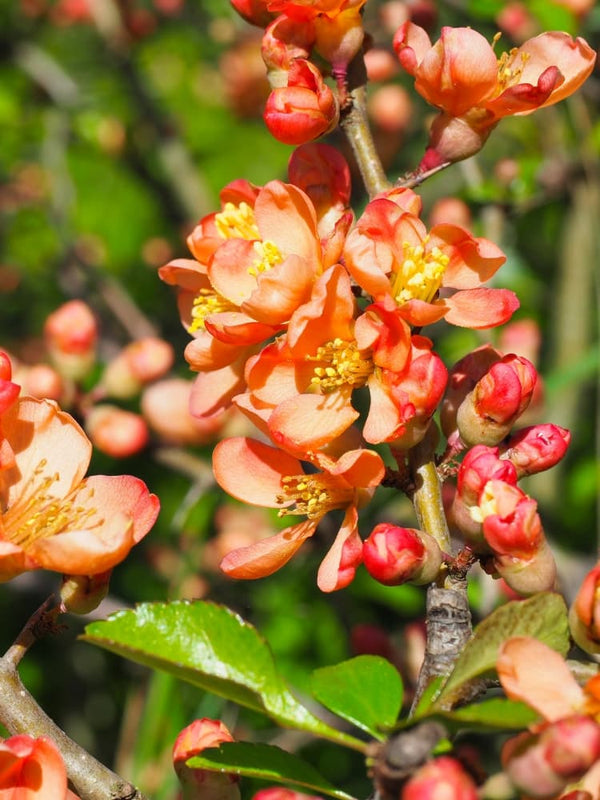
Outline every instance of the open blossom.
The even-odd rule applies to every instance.
[[[431,168],[473,155],[481,148],[491,131],[503,116],[530,113],[536,109],[554,104],[573,93],[592,72],[596,54],[585,41],[561,32],[547,32],[533,38],[498,59],[492,47],[482,35],[470,28],[444,27],[439,40],[433,46],[426,31],[411,22],[405,22],[394,36],[394,47],[402,65],[415,79],[415,88],[427,101],[441,110],[432,127],[428,149],[421,164],[421,168]]]
[[[51,401],[22,397],[1,415],[2,435],[15,460],[0,472],[0,580],[5,581],[27,570],[42,568],[73,575],[93,575],[107,571],[125,558],[132,547],[144,537],[156,519],[159,507],[158,498],[149,493],[143,482],[131,476],[95,476],[84,478],[91,456],[91,444],[75,420]]]
[[[477,238],[464,229],[450,224],[437,224],[428,232],[422,221],[413,213],[407,211],[388,197],[379,197],[369,203],[354,229],[347,238],[344,256],[348,270],[357,283],[377,300],[388,295],[398,305],[401,315],[410,325],[423,326],[444,318],[451,324],[478,329],[493,327],[507,321],[519,305],[515,294],[507,290],[481,287],[505,261],[505,256],[494,244],[483,238]]]
[[[62,757],[50,738],[43,736],[34,739],[31,735],[21,734],[0,741],[0,796],[6,800],[55,800],[78,800],[77,796],[68,789],[66,769]]]
[[[522,734],[506,743],[503,753],[503,763],[514,783],[532,796],[552,798],[568,788],[590,791],[595,798],[600,788],[600,774],[598,760],[600,756],[600,681],[598,675],[594,676],[582,688],[576,681],[562,657],[545,644],[530,637],[516,637],[506,640],[500,649],[496,666],[503,689],[509,698],[524,702],[536,711],[545,721],[533,727],[531,734]]]
[[[250,504],[280,509],[280,516],[295,515],[306,516],[305,520],[287,528],[275,535],[229,553],[221,564],[221,569],[231,577],[251,579],[270,575],[286,563],[315,531],[322,516],[335,509],[343,509],[344,517],[336,538],[320,567],[317,582],[323,592],[345,587],[353,579],[355,571],[362,558],[362,542],[358,534],[358,509],[368,502],[384,474],[384,465],[379,455],[367,449],[350,450],[335,460],[321,453],[312,454],[312,459],[319,472],[306,474],[299,459],[283,451],[255,440],[239,437],[220,442],[213,453],[213,469],[218,482],[230,495]]]

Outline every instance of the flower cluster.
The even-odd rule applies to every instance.
[[[506,259],[499,247],[455,224],[437,223],[429,231],[421,218],[421,199],[410,189],[392,189],[375,197],[352,226],[349,172],[343,157],[329,145],[307,144],[296,149],[289,162],[289,182],[273,181],[260,188],[239,180],[222,190],[220,210],[201,219],[187,240],[194,259],[178,259],[159,269],[162,280],[177,287],[182,324],[193,337],[184,354],[192,369],[198,372],[191,398],[191,412],[202,421],[218,420],[232,404],[255,425],[268,442],[241,437],[220,442],[214,453],[214,473],[220,485],[241,501],[307,517],[277,534],[233,551],[222,561],[222,569],[233,578],[258,578],[272,573],[291,558],[329,510],[344,510],[341,528],[318,573],[319,587],[327,592],[348,585],[362,560],[373,576],[385,583],[428,582],[435,578],[446,556],[426,532],[384,524],[363,544],[358,534],[358,513],[387,474],[380,456],[367,446],[388,444],[401,469],[407,453],[424,439],[440,406],[442,427],[454,452],[475,444],[459,473],[455,517],[467,543],[504,578],[525,561],[550,562],[534,503],[516,486],[517,476],[539,469],[541,442],[552,438],[554,462],[564,453],[569,435],[557,429],[538,429],[509,443],[510,455],[494,458],[510,472],[500,485],[494,470],[479,477],[478,490],[468,489],[470,464],[481,447],[489,449],[503,440],[530,402],[538,375],[529,360],[484,346],[465,357],[450,373],[422,329],[440,321],[477,330],[508,322],[519,303],[511,290],[485,286]],[[551,582],[549,566],[537,585]]]

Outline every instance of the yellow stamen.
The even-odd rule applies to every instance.
[[[587,681],[584,687],[585,700],[584,703],[584,713],[595,718],[597,722],[600,722],[600,674],[597,674]]]
[[[346,490],[336,484],[331,476],[324,474],[306,475],[302,474],[297,476],[284,476],[281,480],[283,493],[275,499],[279,504],[293,500],[293,505],[287,508],[279,510],[278,515],[282,517],[288,515],[305,515],[310,519],[318,519],[332,509],[343,507],[351,502],[353,493],[350,487]]]
[[[90,519],[97,516],[97,509],[87,505],[75,504],[73,498],[57,498],[49,492],[51,486],[60,480],[60,474],[44,475],[48,460],[43,459],[24,486],[21,496],[3,515],[4,538],[12,543],[25,549],[38,539],[50,537],[67,530],[88,529],[102,524],[103,520],[98,518],[90,525]],[[89,489],[85,498],[79,492],[78,500],[91,500],[94,493],[93,489]]]
[[[253,277],[257,277],[259,273],[267,271],[283,261],[282,253],[274,242],[268,240],[266,241],[254,241],[253,248],[257,255],[257,259],[253,262],[252,266],[248,269],[248,273]]]
[[[518,48],[514,48],[508,52],[504,52],[498,60],[498,81],[499,93],[510,87],[519,84],[524,67],[527,61],[530,57],[530,53],[519,53],[520,61],[519,65],[515,64],[518,52]]]
[[[221,237],[225,239],[239,238],[249,240],[260,239],[260,234],[256,223],[253,209],[243,201],[237,206],[231,202],[227,202],[222,211],[215,215],[215,225]]]
[[[489,486],[489,481],[484,488],[480,500],[479,505],[471,507],[469,510],[470,515],[473,520],[478,523],[482,523],[486,517],[497,514],[498,512],[497,502],[492,490]]]
[[[425,237],[422,245],[415,246],[403,242],[403,259],[402,263],[392,279],[392,294],[399,305],[413,299],[417,299],[427,302],[431,302],[440,288],[444,272],[449,262],[449,258],[437,246],[428,251],[425,246],[429,237]]]
[[[208,289],[201,289],[194,299],[191,312],[192,322],[188,328],[188,332],[192,334],[200,330],[205,330],[205,318],[212,314],[238,310],[233,304],[212,290]]]
[[[311,383],[314,387],[318,387],[324,393],[330,392],[342,386],[347,385],[356,388],[363,386],[367,381],[374,369],[373,361],[359,350],[355,342],[350,342],[337,338],[326,343],[318,348],[315,356],[309,356],[309,360],[320,361],[324,366],[315,367]]]

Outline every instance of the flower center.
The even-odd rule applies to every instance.
[[[347,505],[352,499],[352,489],[345,490],[337,484],[331,476],[323,474],[307,475],[303,474],[296,476],[285,476],[281,478],[282,494],[275,499],[280,503],[288,502],[293,499],[293,505],[287,508],[279,510],[278,516],[297,515],[305,515],[310,519],[316,519],[321,517],[330,510]]]
[[[518,48],[514,48],[509,51],[503,53],[498,60],[498,95],[506,89],[519,83],[525,65],[530,56],[528,53],[519,53],[520,64],[516,65]]]
[[[493,490],[493,486],[490,480],[485,486],[481,494],[479,504],[470,508],[469,511],[471,518],[476,522],[481,524],[488,516],[497,515],[498,511],[497,501]]]
[[[222,211],[215,215],[215,225],[221,237],[225,239],[239,238],[249,240],[260,239],[260,234],[255,219],[254,211],[246,202],[242,201],[237,205],[231,202],[227,202]]]
[[[421,245],[414,246],[403,242],[403,260],[392,281],[392,293],[396,301],[400,305],[414,299],[431,302],[439,290],[444,272],[449,262],[449,258],[437,246],[428,251],[425,246],[428,238],[427,236]]]
[[[97,515],[97,509],[87,504],[94,494],[93,488],[88,490],[86,495],[79,491],[76,504],[72,498],[57,498],[48,491],[59,480],[60,474],[44,475],[48,460],[43,459],[36,468],[24,487],[21,496],[3,515],[2,522],[4,526],[3,537],[15,545],[25,549],[38,539],[51,537],[68,529],[73,530],[95,527],[103,521],[97,518],[91,526],[89,520]]]
[[[364,385],[373,371],[374,367],[372,360],[361,352],[355,343],[337,338],[326,343],[318,348],[315,356],[309,356],[307,360],[313,360],[321,362],[321,366],[314,367],[314,374],[311,380],[311,385],[318,388],[325,393],[330,392],[344,385],[348,385],[356,389]]]
[[[206,317],[212,314],[230,311],[236,311],[237,309],[232,303],[212,290],[208,289],[201,289],[194,299],[191,312],[192,322],[188,328],[188,332],[192,334],[200,330],[205,330],[205,321]]]
[[[249,274],[254,277],[258,277],[259,273],[265,272],[283,261],[283,257],[281,252],[275,243],[269,240],[264,241],[254,241],[253,248],[257,255],[256,259],[248,270]]]

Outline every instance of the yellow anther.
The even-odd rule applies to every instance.
[[[290,515],[304,515],[311,519],[318,519],[332,509],[343,507],[352,501],[352,488],[345,489],[341,488],[330,475],[324,474],[285,476],[281,481],[283,491],[276,499],[278,503],[288,503],[292,501],[292,505],[278,511],[280,517]]]
[[[283,257],[281,252],[275,243],[267,240],[263,242],[259,241],[254,242],[253,247],[257,255],[257,259],[253,262],[252,266],[248,269],[248,273],[254,277],[258,277],[258,274],[269,270],[276,265],[283,261]]]
[[[205,330],[205,318],[212,314],[238,310],[235,306],[227,300],[212,290],[208,289],[201,289],[194,299],[193,306],[191,311],[192,321],[187,331],[192,334],[200,330]]]
[[[325,393],[330,392],[342,386],[347,385],[356,388],[364,385],[373,371],[374,367],[371,358],[360,351],[355,342],[348,342],[337,338],[317,348],[315,356],[309,357],[309,360],[324,362],[324,366],[315,367],[311,381],[312,385]]]
[[[431,302],[440,288],[444,272],[449,262],[449,257],[442,252],[437,246],[428,251],[423,245],[412,245],[403,243],[403,260],[392,279],[392,293],[395,299],[400,305],[414,299]],[[423,241],[426,245],[427,238]]]
[[[224,206],[223,210],[215,215],[215,225],[220,236],[225,239],[239,238],[249,240],[260,239],[260,234],[257,226],[253,209],[247,203],[243,201],[238,206],[228,201]]]

